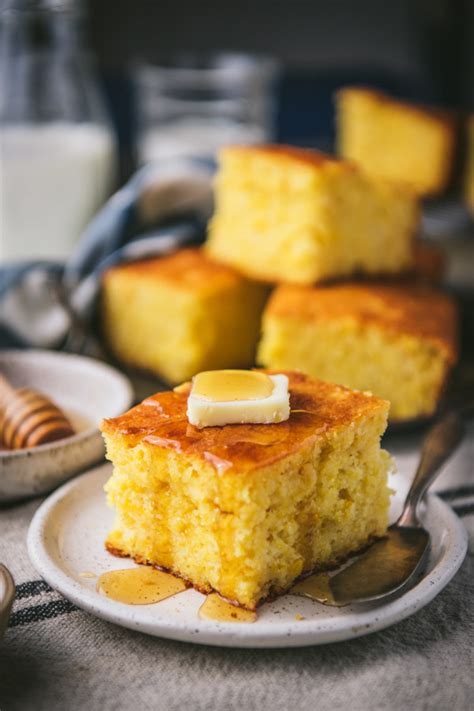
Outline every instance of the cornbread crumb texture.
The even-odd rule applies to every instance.
[[[274,291],[263,317],[263,332],[257,359],[263,365],[274,368],[298,368],[316,377],[373,392],[391,402],[390,417],[397,421],[431,414],[435,409],[450,368],[456,360],[457,314],[455,303],[446,295],[426,286],[402,284],[352,283],[339,285],[312,287],[280,286]]]
[[[107,547],[140,561],[158,564],[184,577],[204,592],[214,591],[252,610],[266,595],[284,592],[303,571],[330,566],[366,544],[372,537],[382,535],[386,529],[389,494],[386,481],[391,460],[378,444],[386,425],[388,403],[374,397],[313,380],[301,374],[289,373],[292,411],[289,421],[275,425],[235,425],[197,430],[186,423],[186,394],[173,392],[157,394],[123,416],[103,423],[108,458],[114,463],[114,472],[106,487],[110,504],[116,508],[115,524],[107,539]]]
[[[456,145],[457,119],[451,112],[431,109],[397,100],[380,92],[365,88],[349,87],[338,92],[336,96],[338,133],[338,152],[342,157],[352,160],[373,177],[404,182],[422,196],[439,194],[445,190],[451,177]]]
[[[113,268],[105,274],[102,293],[102,320],[106,339],[111,349],[121,361],[153,372],[170,383],[176,383],[187,379],[201,370],[230,367],[247,367],[253,363],[262,310],[268,293],[267,287],[249,281],[227,266],[214,262],[199,249],[185,249],[166,257],[138,262]]]
[[[418,223],[418,207],[410,191],[386,181],[373,181],[351,164],[314,151],[279,146],[235,147],[224,148],[220,154],[220,165],[215,184],[216,209],[209,225],[209,236],[206,249],[212,257],[234,266],[249,276],[268,281],[281,281],[307,284],[333,277],[347,275],[359,270],[368,273],[397,273],[411,266],[413,260],[412,237]]]

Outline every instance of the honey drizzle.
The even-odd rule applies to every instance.
[[[99,576],[96,587],[97,591],[101,594],[116,601],[132,605],[146,605],[156,603],[186,590],[187,586],[183,580],[173,575],[148,566],[138,568],[114,570],[106,572]],[[257,613],[237,606],[224,600],[216,593],[210,593],[198,611],[200,619],[224,622],[244,622],[251,623],[256,621]],[[80,575],[89,577],[89,573]]]
[[[326,573],[317,573],[306,578],[299,582],[290,590],[290,594],[305,597],[324,604],[328,604],[332,606],[337,606],[337,603],[334,598],[330,585],[330,576]]]
[[[138,568],[114,570],[102,574],[98,579],[96,588],[99,593],[113,600],[127,604],[136,605],[142,605],[153,604],[186,590],[187,586],[183,580],[172,575],[148,566]]]
[[[214,371],[205,371],[194,376],[191,394],[213,402],[239,401],[246,400],[257,400],[269,397],[273,393],[274,385],[270,377],[264,373],[246,370],[218,370]]]
[[[241,622],[252,623],[256,621],[257,617],[257,613],[232,604],[226,601],[216,593],[210,593],[199,609],[198,616],[203,620],[208,620],[222,622]]]

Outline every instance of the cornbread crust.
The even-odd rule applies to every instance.
[[[267,305],[265,316],[280,316],[313,321],[330,321],[348,318],[366,325],[376,326],[387,332],[412,335],[429,342],[442,352],[447,361],[452,364],[457,360],[457,313],[455,303],[448,295],[421,284],[386,284],[371,282],[366,284],[355,282],[353,283],[310,287],[290,285],[282,285],[275,289]]]
[[[112,279],[118,271],[123,278],[146,280],[155,282],[157,278],[178,290],[200,294],[204,294],[224,288],[233,286],[243,278],[231,267],[215,261],[208,257],[204,251],[198,248],[187,248],[163,257],[148,259],[120,265],[111,268],[106,271],[103,278],[105,282]]]
[[[272,144],[262,144],[258,145],[229,145],[221,149],[220,155],[224,155],[227,153],[237,153],[255,155],[262,155],[280,159],[280,161],[292,163],[297,162],[305,166],[319,168],[323,166],[329,166],[338,171],[357,174],[361,172],[359,167],[353,161],[330,155],[315,149],[309,149],[286,145]],[[394,182],[388,179],[379,178],[378,183],[391,188],[397,193],[412,197],[413,193],[410,187],[403,183]],[[417,213],[416,225],[418,221],[418,215]]]
[[[315,440],[333,430],[345,427],[362,417],[384,408],[388,409],[388,403],[382,399],[340,386],[327,383],[293,371],[264,370],[267,374],[285,373],[289,379],[291,414],[289,420],[272,425],[245,424],[210,427],[200,430],[189,424],[186,416],[187,392],[160,392],[150,397],[120,417],[103,420],[101,427],[103,433],[110,436],[121,435],[128,439],[130,446],[139,439],[148,445],[169,448],[212,465],[219,472],[234,472],[238,475],[253,472],[282,460],[298,450],[305,444]]]
[[[314,149],[307,149],[288,145],[270,144],[262,144],[260,145],[229,145],[222,149],[222,153],[229,151],[238,151],[242,153],[259,154],[264,154],[274,157],[278,157],[283,160],[287,159],[311,166],[319,166],[326,164],[341,165],[341,160],[337,158]],[[349,170],[357,171],[356,167],[349,162],[344,166]]]
[[[422,104],[412,103],[391,96],[379,90],[376,90],[366,86],[352,86],[339,89],[336,93],[336,98],[353,93],[360,95],[364,95],[377,103],[387,106],[391,106],[404,109],[405,111],[424,118],[428,117],[438,122],[444,126],[451,128],[456,122],[456,116],[454,112],[449,110]]]

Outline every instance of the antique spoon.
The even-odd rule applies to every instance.
[[[400,592],[411,584],[426,564],[430,546],[430,535],[422,526],[417,515],[418,506],[428,488],[441,470],[442,466],[454,451],[462,439],[464,430],[461,418],[457,413],[452,412],[443,416],[430,430],[424,442],[420,460],[413,482],[407,495],[401,516],[388,530],[386,537],[376,542],[353,562],[333,576],[323,573],[310,576],[294,586],[290,593],[311,598],[326,605],[341,606],[353,603],[364,603],[384,598]]]

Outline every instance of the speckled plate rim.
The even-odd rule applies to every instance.
[[[427,497],[426,512],[431,511],[439,526],[443,526],[443,548],[432,569],[412,588],[403,595],[384,604],[367,608],[344,608],[345,614],[341,615],[339,609],[331,608],[331,616],[324,619],[291,620],[283,622],[273,618],[264,626],[258,623],[224,623],[200,620],[196,614],[193,623],[168,618],[158,610],[153,620],[138,606],[129,606],[105,598],[68,574],[66,562],[61,560],[57,537],[54,530],[54,518],[61,515],[61,508],[76,496],[86,508],[92,496],[98,495],[111,471],[109,464],[91,470],[61,487],[42,504],[33,518],[28,534],[28,550],[31,561],[38,572],[50,585],[79,607],[100,618],[127,628],[160,637],[194,643],[218,646],[252,648],[297,647],[330,643],[356,638],[388,627],[410,616],[430,602],[449,582],[460,567],[467,551],[467,533],[461,522],[449,506],[433,493]],[[81,530],[73,531],[78,521],[74,515],[61,521],[61,528],[81,536]],[[204,597],[195,591],[191,590],[180,594],[191,596],[191,604],[197,608]],[[102,549],[102,541],[99,535],[93,547]],[[280,600],[303,601],[292,596],[283,596]],[[305,599],[305,604],[318,605]],[[104,496],[104,515],[107,510]]]

